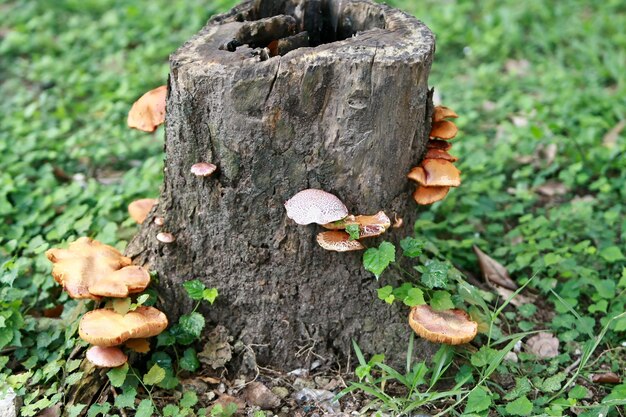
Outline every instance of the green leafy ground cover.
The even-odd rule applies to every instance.
[[[588,380],[591,373],[614,371],[624,380],[626,363],[626,317],[609,321],[623,312],[626,301],[626,207],[626,138],[615,129],[626,117],[626,4],[617,0],[601,2],[532,0],[421,2],[395,0],[394,4],[422,18],[437,35],[437,53],[430,80],[445,104],[457,110],[461,132],[453,152],[459,156],[464,185],[430,209],[421,209],[415,233],[428,252],[478,278],[479,272],[473,244],[504,264],[520,285],[535,276],[528,286],[540,296],[539,309],[530,305],[502,311],[502,327],[515,332],[548,329],[560,339],[560,356],[542,362],[520,355],[518,364],[502,364],[514,379],[512,390],[501,391],[504,381],[483,384],[457,412],[474,415],[530,415],[567,413],[570,406],[626,399],[626,385],[593,384]],[[200,27],[216,9],[225,9],[230,2],[180,1],[108,1],[62,0],[51,2],[0,0],[0,185],[0,369],[0,383],[26,369],[39,370],[27,382],[45,387],[30,399],[33,413],[52,400],[59,389],[48,389],[68,365],[60,362],[74,348],[73,329],[49,328],[33,317],[63,302],[68,312],[72,306],[51,278],[44,250],[84,234],[121,248],[136,228],[127,218],[126,205],[135,198],[156,196],[162,176],[162,128],[152,136],[126,129],[125,120],[129,106],[141,93],[166,82],[168,55]],[[467,358],[478,381],[495,353],[484,351]],[[624,415],[619,406],[577,409],[587,415]],[[597,344],[590,359],[567,374],[563,371]],[[576,371],[576,384],[566,384]]]

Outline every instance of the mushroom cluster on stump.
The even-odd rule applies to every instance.
[[[71,298],[100,300],[104,297],[115,298],[126,298],[131,294],[143,292],[150,282],[150,276],[147,270],[141,266],[131,265],[131,259],[122,255],[117,249],[86,237],[82,237],[69,244],[67,249],[54,248],[47,251],[46,256],[53,264],[52,276],[68,293]],[[141,306],[132,311],[118,312],[106,307],[87,312],[81,319],[79,325],[79,337],[92,345],[86,353],[86,358],[97,367],[115,367],[123,365],[127,360],[127,356],[118,346],[130,339],[142,339],[158,335],[167,327],[168,321],[165,315],[154,307]]]
[[[460,171],[452,164],[459,159],[448,153],[453,144],[446,142],[454,138],[459,130],[454,123],[446,119],[459,117],[454,111],[444,106],[438,106],[434,108],[432,128],[429,135],[431,139],[427,145],[427,149],[420,166],[412,168],[407,177],[419,184],[413,195],[415,202],[420,205],[428,205],[446,198],[450,187],[458,187],[460,183]]]
[[[221,293],[212,308],[203,311],[208,323],[224,325],[236,339],[253,348],[258,363],[288,370],[305,366],[319,356],[328,363],[345,362],[354,338],[366,354],[384,353],[392,360],[402,360],[407,334],[404,310],[400,307],[375,303],[377,285],[371,274],[362,268],[361,252],[336,254],[318,247],[316,227],[294,226],[285,214],[283,203],[302,189],[321,189],[340,197],[352,213],[372,214],[381,211],[404,218],[404,227],[384,236],[395,243],[410,233],[417,214],[408,197],[412,191],[404,175],[427,150],[433,110],[428,78],[434,52],[434,36],[422,22],[399,10],[368,0],[247,0],[227,13],[214,18],[170,57],[165,138],[165,175],[159,202],[125,253],[158,273],[160,292],[170,318],[189,312],[191,302],[184,301],[182,282],[195,277]],[[204,159],[220,167],[207,181],[190,173],[191,166]],[[161,230],[151,219],[160,216],[176,241],[164,245],[155,239]],[[418,347],[425,356],[429,350],[426,345]]]

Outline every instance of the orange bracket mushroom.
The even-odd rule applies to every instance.
[[[165,122],[167,87],[168,86],[164,85],[149,91],[139,98],[132,106],[128,116],[127,123],[129,127],[148,132],[154,132],[158,126]]]
[[[86,298],[97,299],[104,296],[109,297],[126,297],[131,293],[142,292],[150,282],[150,275],[143,267],[131,265],[131,259],[123,256],[117,249],[86,237],[82,237],[69,245],[68,249],[51,249],[46,252],[46,256],[54,264],[52,274],[56,281],[63,286],[71,298],[82,299]]]
[[[432,342],[453,345],[468,343],[476,336],[478,328],[478,324],[470,319],[468,314],[462,310],[455,309],[440,311],[436,311],[427,305],[419,305],[412,308],[409,315],[409,325],[419,336]]]
[[[391,221],[384,211],[380,211],[372,216],[363,215],[353,216],[355,215],[350,215],[339,221],[338,221],[321,225],[325,228],[331,230],[344,230],[351,225],[359,225],[359,238],[365,238],[378,236],[385,232],[391,225]]]
[[[351,240],[349,234],[343,231],[335,230],[322,232],[317,235],[317,242],[322,248],[330,251],[343,252],[359,250],[365,249],[362,243],[357,240]]]
[[[130,339],[146,338],[158,335],[167,327],[168,321],[165,314],[153,307],[140,306],[136,310],[131,311],[124,315],[118,313],[110,309],[99,309],[88,312],[81,318],[79,326],[79,336],[84,340],[96,346],[108,347],[120,345]]]
[[[142,199],[136,200],[132,202],[128,205],[128,211],[130,216],[136,223],[141,224],[143,223],[154,206],[158,203],[158,199],[145,198],[147,199]]]

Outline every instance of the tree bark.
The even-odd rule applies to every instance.
[[[421,160],[430,129],[432,106],[427,81],[434,51],[434,36],[424,24],[399,10],[365,0],[260,0],[245,2],[224,15],[216,16],[197,34],[172,55],[167,104],[165,179],[158,204],[126,252],[158,273],[160,293],[171,321],[191,307],[181,283],[196,278],[220,290],[217,302],[204,312],[210,323],[224,325],[235,338],[253,347],[259,364],[285,369],[303,366],[316,357],[331,362],[349,357],[353,338],[366,353],[385,353],[393,358],[402,359],[410,330],[406,320],[407,310],[377,301],[377,280],[361,266],[362,252],[338,253],[325,251],[315,243],[321,226],[299,226],[287,218],[283,203],[300,190],[317,187],[339,196],[353,214],[372,214],[380,210],[404,218],[404,227],[390,230],[383,238],[395,242],[411,233],[416,211],[406,173]],[[219,170],[208,179],[190,174],[191,165],[203,161],[215,163]],[[164,230],[176,236],[174,244],[159,243],[154,236]],[[157,216],[166,219],[161,228],[150,221]],[[363,241],[368,246],[377,245],[382,239]]]

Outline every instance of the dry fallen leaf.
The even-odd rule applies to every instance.
[[[603,146],[610,148],[615,146],[622,130],[626,127],[626,121],[624,120],[619,121],[614,127],[605,134],[603,138]]]
[[[590,378],[592,382],[597,383],[615,384],[619,384],[621,381],[620,377],[616,374],[612,372],[605,372],[607,373],[597,374],[592,374]]]
[[[568,190],[566,186],[562,183],[557,181],[548,181],[535,189],[538,193],[548,197],[552,197],[558,195],[562,195],[566,194]]]
[[[545,332],[541,332],[526,341],[527,351],[532,354],[541,359],[547,359],[556,357],[558,355],[559,341],[554,335]]]
[[[524,295],[519,293],[509,300],[511,304],[518,307],[522,305],[527,304],[533,303],[536,299],[536,297],[532,295]],[[509,299],[514,293],[514,291],[498,285],[491,285],[494,289],[503,300]]]
[[[511,279],[505,267],[495,260],[486,254],[476,246],[474,244],[473,249],[478,258],[479,264],[484,277],[488,284],[495,284],[511,290],[516,290],[518,287],[516,283]]]

